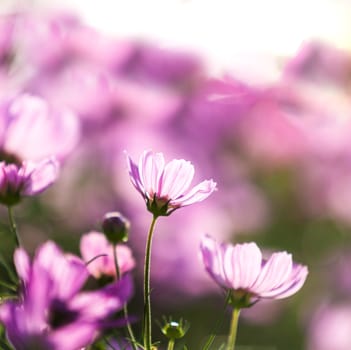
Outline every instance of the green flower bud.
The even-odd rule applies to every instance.
[[[180,318],[179,322],[173,321],[171,317],[168,319],[165,317],[163,317],[164,324],[160,325],[161,329],[161,331],[167,338],[175,340],[175,339],[179,339],[185,336],[190,326],[189,322]]]

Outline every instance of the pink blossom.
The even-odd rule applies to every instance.
[[[43,76],[39,76],[32,84],[38,92],[52,103],[59,106],[66,106],[69,108],[83,120],[89,120],[97,122],[105,120],[115,107],[113,81],[107,71],[103,68],[87,62],[82,63],[78,61],[64,66],[54,77],[50,75]]]
[[[18,203],[22,196],[32,196],[40,193],[50,186],[57,178],[59,170],[59,164],[55,159],[49,158],[38,163],[30,162],[24,162],[20,165],[12,164],[7,164],[3,162],[0,162],[0,203],[8,205],[13,205]]]
[[[83,259],[87,262],[92,261],[87,266],[88,271],[97,279],[103,275],[112,276],[116,276],[113,253],[113,246],[107,240],[104,234],[99,232],[91,232],[86,234],[81,238],[80,245],[80,249]],[[129,247],[121,244],[116,247],[117,257],[119,267],[121,275],[131,270],[135,267],[135,261],[132,255],[132,253]],[[96,260],[90,261],[95,258]]]
[[[39,97],[28,94],[22,94],[17,96],[10,101],[2,104],[0,112],[1,113],[0,130],[0,141],[2,152],[7,155],[11,155],[24,160],[30,160],[37,161],[50,156],[55,156],[61,159],[70,153],[78,142],[79,134],[79,126],[78,121],[75,116],[69,110],[54,110],[46,101]]]
[[[241,307],[246,307],[262,298],[273,299],[279,299],[289,297],[298,291],[303,285],[306,279],[308,272],[307,267],[293,262],[291,254],[284,252],[279,252],[272,254],[268,260],[263,259],[261,251],[255,243],[248,243],[232,245],[226,244],[219,244],[209,236],[205,236],[201,244],[201,250],[203,262],[207,271],[216,282],[222,287],[232,291],[232,297],[234,302],[240,302]]]
[[[350,335],[351,331],[351,305],[345,302],[340,304],[332,305],[327,303],[321,305],[321,306],[314,315],[309,329],[308,350],[349,350],[351,347],[351,339]]]
[[[127,274],[120,281],[116,281],[98,290],[86,291],[81,291],[89,275],[86,266],[82,260],[76,256],[64,253],[54,242],[48,241],[38,248],[34,257],[31,261],[26,251],[20,248],[15,251],[14,262],[17,273],[21,280],[23,288],[18,298],[7,300],[0,305],[0,320],[6,327],[7,338],[16,350],[37,350],[41,349],[64,350],[76,350],[91,344],[102,329],[109,326],[111,320],[109,318],[122,308],[128,300],[133,292],[132,280]]]
[[[27,65],[32,66],[43,71],[53,69],[58,69],[61,65],[65,63],[72,53],[70,49],[70,34],[79,24],[78,19],[73,15],[66,13],[47,15],[37,15],[32,12],[19,16],[17,21],[16,32],[16,39],[20,44],[21,51]]]
[[[149,150],[143,152],[138,165],[133,162],[129,156],[127,156],[128,165],[130,178],[135,188],[139,191],[146,201],[148,210],[157,216],[166,216],[170,214],[178,208],[196,203],[205,200],[216,188],[216,183],[212,180],[206,180],[200,183],[193,188],[189,188],[194,176],[194,167],[190,162],[183,159],[175,159],[166,164],[162,153],[156,153]]]

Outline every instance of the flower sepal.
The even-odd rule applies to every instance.
[[[156,218],[160,216],[169,216],[176,208],[174,208],[170,207],[170,201],[169,199],[161,198],[157,198],[155,193],[152,200],[148,199],[146,202],[148,211],[150,211],[154,216]]]
[[[244,308],[248,308],[256,304],[257,300],[252,300],[253,296],[252,294],[244,290],[235,290],[231,289],[229,293],[228,304],[230,305],[234,308],[240,309]]]
[[[184,337],[188,331],[190,327],[190,323],[187,321],[181,318],[178,322],[173,320],[172,317],[166,318],[168,317],[163,316],[163,324],[159,324],[162,333],[169,339],[179,339]]]

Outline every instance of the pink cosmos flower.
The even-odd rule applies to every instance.
[[[129,175],[134,186],[141,194],[144,198],[146,202],[148,210],[156,216],[165,216],[169,215],[175,210],[181,207],[190,205],[205,200],[216,188],[216,183],[212,180],[206,180],[191,188],[189,187],[194,176],[194,166],[188,161],[181,159],[175,159],[166,164],[162,153],[156,153],[149,150],[143,152],[139,160],[139,165],[135,164],[127,154]]]
[[[99,232],[91,232],[86,234],[81,238],[80,245],[80,250],[84,261],[88,262],[96,257],[96,259],[90,262],[87,266],[88,271],[96,278],[99,278],[103,275],[112,276],[116,276],[113,253],[113,246],[107,240],[104,234]],[[130,248],[125,245],[118,245],[116,248],[118,263],[121,275],[133,269],[135,265],[135,261],[132,255]]]
[[[297,292],[303,285],[306,279],[308,272],[307,267],[293,262],[291,254],[284,252],[279,252],[272,254],[268,260],[263,259],[261,251],[255,243],[248,243],[232,245],[228,244],[219,244],[209,236],[205,236],[202,241],[201,246],[202,259],[207,271],[216,282],[222,287],[231,291],[231,302],[240,307],[248,307],[260,299],[264,298],[271,299],[280,299],[288,297]]]
[[[30,162],[31,161],[24,162],[20,165],[12,164],[7,164],[4,162],[0,162],[0,203],[7,205],[12,205],[16,204],[21,200],[22,196],[32,196],[40,193],[50,186],[57,178],[59,170],[59,165],[57,161],[51,157],[38,163]]]
[[[344,302],[335,304],[331,304],[327,302],[323,302],[316,311],[311,320],[311,323],[308,330],[308,344],[305,349],[312,350],[346,350],[351,349],[351,339],[350,335],[351,329],[351,307],[350,303]]]
[[[133,293],[133,285],[130,276],[126,275],[122,279],[97,290],[87,291],[81,291],[89,276],[85,263],[78,257],[70,254],[66,254],[53,242],[49,241],[43,244],[38,248],[34,257],[31,261],[26,251],[20,248],[15,251],[14,262],[17,273],[21,280],[23,288],[19,298],[6,300],[0,306],[0,320],[6,327],[7,338],[16,350],[75,350],[84,348],[93,342],[100,331],[114,323],[118,324],[119,321],[112,318],[117,311],[121,310]]]
[[[38,161],[48,157],[54,156],[59,160],[63,159],[71,152],[78,142],[80,130],[79,123],[75,115],[66,109],[58,110],[50,105],[42,98],[28,94],[20,94],[9,101],[5,100],[0,102],[0,151],[3,159],[14,158],[16,163],[22,160],[27,160]]]

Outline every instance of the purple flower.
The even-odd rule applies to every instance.
[[[154,153],[149,150],[143,152],[138,165],[133,162],[129,156],[127,156],[129,173],[132,182],[136,189],[139,191],[146,201],[148,210],[156,216],[167,216],[180,207],[187,206],[205,199],[216,189],[216,183],[212,180],[206,180],[191,188],[189,187],[194,176],[194,167],[190,162],[182,159],[175,159],[166,164],[162,153]]]
[[[40,193],[50,186],[57,178],[59,170],[59,164],[55,159],[49,158],[38,163],[30,162],[24,162],[20,165],[14,164],[7,164],[4,162],[0,162],[0,203],[7,205],[13,205],[18,203],[23,196],[32,196]]]
[[[87,270],[96,278],[102,277],[100,275],[112,276],[116,276],[116,272],[115,267],[113,253],[113,246],[109,243],[104,234],[97,232],[91,232],[82,236],[80,243],[80,249],[83,259],[88,262],[96,257],[96,259],[87,264]],[[135,265],[135,261],[132,255],[132,253],[129,247],[125,245],[119,244],[116,248],[118,263],[121,275],[133,269]]]
[[[351,339],[350,335],[351,329],[351,307],[350,303],[344,302],[340,302],[336,304],[332,304],[326,301],[324,301],[318,308],[311,319],[311,322],[308,328],[308,345],[305,349],[312,350],[346,350],[351,349]]]
[[[47,242],[38,249],[31,264],[27,254],[21,247],[15,251],[14,259],[17,272],[23,283],[23,294],[19,300],[6,301],[0,307],[0,320],[5,325],[8,339],[17,350],[42,350],[46,349],[59,350],[77,350],[93,342],[109,316],[122,308],[132,293],[132,284],[129,276],[125,276],[119,281],[97,291],[85,292],[79,292],[89,275],[84,262],[76,256],[64,254],[54,242]]]
[[[47,157],[56,156],[59,160],[68,155],[77,144],[79,135],[79,125],[75,116],[69,110],[54,110],[46,101],[41,98],[27,94],[21,94],[9,101],[2,102],[0,108],[0,146],[2,159],[10,160],[17,163],[23,160],[30,160],[37,161]]]
[[[293,262],[291,255],[285,252],[280,252],[272,254],[268,260],[263,259],[261,251],[255,243],[248,243],[232,245],[226,244],[219,244],[209,236],[205,236],[202,241],[201,246],[201,252],[203,261],[207,271],[214,280],[222,287],[231,291],[231,302],[236,306],[243,307],[247,307],[262,298],[273,299],[279,299],[289,297],[298,291],[303,285],[306,279],[308,272],[307,267]]]

